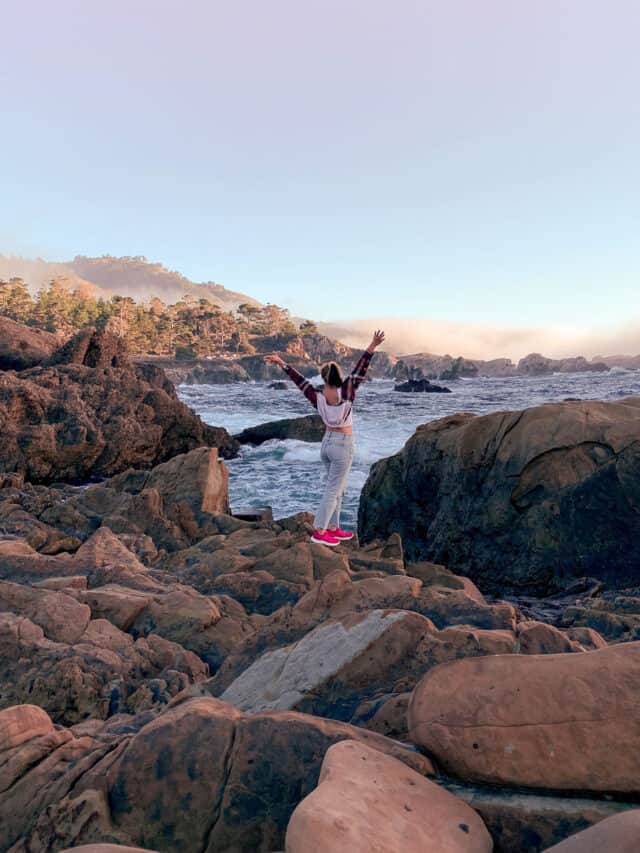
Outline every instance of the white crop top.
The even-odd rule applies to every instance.
[[[352,415],[354,402],[342,399],[342,388],[338,389],[341,402],[335,406],[328,403],[322,392],[317,392],[317,409],[324,423],[328,427],[346,427],[354,425]]]

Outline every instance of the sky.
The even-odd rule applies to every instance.
[[[108,3],[23,0],[3,5],[0,77],[0,252],[65,261],[77,254],[144,255],[196,280],[211,280],[318,320],[366,325],[375,319],[415,332],[421,349],[433,349],[433,330],[461,352],[468,338],[481,354],[515,355],[539,341],[553,355],[580,341],[593,350],[603,339],[640,353],[640,101],[639,3],[635,0],[421,0],[234,0],[172,0],[112,0]]]

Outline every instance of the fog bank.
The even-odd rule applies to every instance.
[[[640,353],[640,318],[623,326],[606,330],[586,330],[556,327],[541,328],[531,327],[497,327],[427,320],[374,317],[347,323],[323,323],[318,325],[323,332],[352,346],[363,347],[367,345],[374,329],[383,328],[388,338],[383,349],[397,355],[421,353],[447,354],[485,360],[501,357],[508,357],[515,361],[532,352],[539,352],[548,357],[558,358],[582,355],[590,358],[600,355],[636,355]]]

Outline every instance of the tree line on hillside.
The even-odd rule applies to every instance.
[[[287,310],[271,304],[260,306],[244,303],[234,312],[228,312],[206,299],[187,296],[175,303],[168,305],[155,298],[141,305],[129,297],[115,295],[109,298],[97,297],[80,289],[72,289],[61,280],[54,280],[33,296],[23,279],[13,278],[8,281],[0,281],[0,314],[24,324],[67,336],[87,326],[106,328],[125,339],[130,351],[179,358],[203,357],[231,353],[255,353],[251,338],[259,336],[314,334],[318,331],[313,321],[305,321],[299,327],[294,324]]]

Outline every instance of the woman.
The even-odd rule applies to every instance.
[[[353,430],[352,411],[357,389],[364,379],[375,350],[385,339],[384,331],[376,331],[368,348],[364,351],[351,374],[345,380],[339,366],[334,362],[325,363],[320,372],[325,386],[318,392],[306,378],[276,355],[265,356],[265,362],[278,364],[299,388],[319,413],[327,429],[321,445],[321,458],[327,471],[327,477],[324,494],[314,520],[314,528],[311,538],[312,542],[335,547],[343,541],[353,538],[353,533],[340,529],[340,516],[342,500],[353,459]]]

